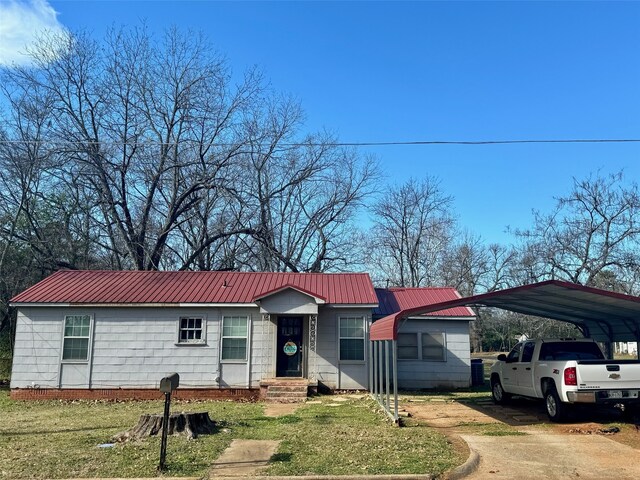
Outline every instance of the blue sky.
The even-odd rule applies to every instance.
[[[70,30],[85,29],[100,37],[109,26],[136,25],[143,19],[158,34],[171,25],[203,31],[237,72],[258,64],[276,89],[297,96],[307,112],[307,130],[327,128],[347,142],[369,142],[435,140],[487,140],[601,138],[640,138],[640,2],[287,2],[137,1],[24,1],[0,0],[0,56],[19,41],[21,32],[34,32],[39,24],[54,21]],[[461,224],[489,241],[507,241],[505,226],[525,227],[531,223],[531,209],[550,210],[554,198],[569,191],[573,177],[624,170],[628,181],[635,181],[640,173],[640,143],[630,144],[550,144],[539,145],[362,147],[363,151],[377,156],[390,185],[431,174],[441,179],[444,191],[453,196]],[[40,12],[13,22],[14,10]]]

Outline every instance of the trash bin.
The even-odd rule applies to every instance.
[[[471,359],[471,372],[472,386],[479,386],[484,385],[484,367],[482,359]]]

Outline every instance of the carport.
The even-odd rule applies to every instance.
[[[370,331],[371,394],[381,405],[394,421],[398,422],[397,387],[397,337],[400,326],[406,318],[459,306],[478,307],[492,307],[524,314],[554,319],[574,324],[587,337],[606,344],[606,356],[611,357],[611,343],[616,342],[637,342],[640,346],[640,297],[632,296],[557,280],[542,282],[404,310],[380,319],[373,324]],[[640,348],[638,354],[640,359]]]

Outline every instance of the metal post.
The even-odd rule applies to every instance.
[[[397,423],[399,419],[398,410],[398,380],[397,357],[397,340],[392,340],[393,346],[392,354],[393,368],[393,379],[394,401],[394,419]]]
[[[166,449],[167,445],[168,426],[170,407],[170,401],[171,395],[170,391],[165,393],[165,398],[164,413],[162,427],[161,445],[160,456],[160,460],[158,469],[161,471],[165,470]]]
[[[369,369],[368,376],[369,374],[368,381],[368,389],[372,394],[373,378],[373,353],[372,348],[374,344],[373,341],[369,341],[368,346]]]
[[[383,359],[382,355],[383,341],[380,341],[378,345],[378,351],[379,359],[378,363],[379,373],[379,389],[380,395],[378,399],[379,403],[383,404],[383,399],[382,395],[383,391]]]
[[[387,409],[390,409],[390,395],[389,362],[389,347],[390,341],[387,340],[385,343],[385,362],[386,384],[386,401]]]
[[[380,403],[387,411],[387,407],[385,403],[385,390],[384,385],[385,377],[384,370],[385,366],[384,359],[384,353],[385,349],[386,341],[380,341],[380,362],[379,366],[380,370],[380,390],[381,394],[380,399]]]
[[[373,397],[377,399],[377,363],[376,346],[377,342],[373,342],[372,345],[373,367],[372,387],[372,391]]]

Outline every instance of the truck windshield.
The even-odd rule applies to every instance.
[[[588,360],[605,359],[602,353],[596,342],[550,342],[542,344],[539,358],[542,360]]]

